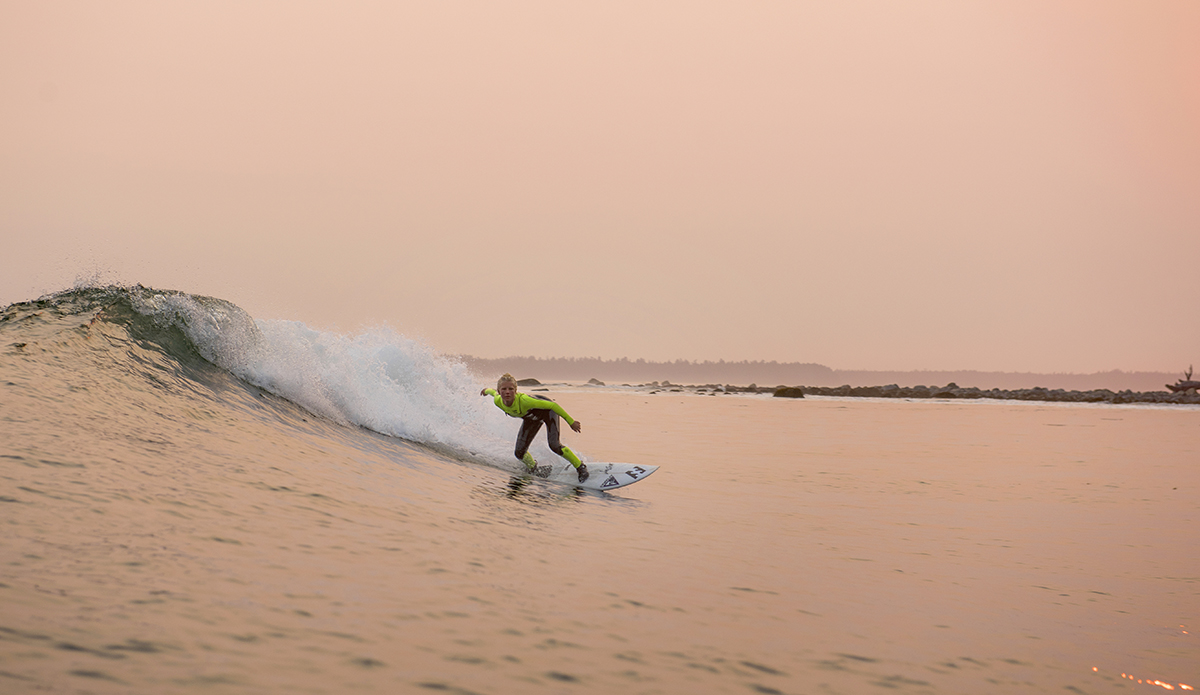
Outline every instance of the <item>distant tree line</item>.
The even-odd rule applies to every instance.
[[[832,377],[834,371],[824,365],[809,363],[785,363],[761,361],[728,362],[723,360],[696,362],[677,360],[670,362],[657,362],[641,359],[561,358],[515,357],[492,359],[461,356],[462,361],[474,372],[482,376],[498,375],[507,372],[519,378],[581,382],[594,378],[609,383],[643,383],[668,381],[681,384],[755,384],[765,385],[827,383]]]
[[[973,371],[891,371],[835,370],[820,364],[766,361],[688,361],[658,362],[636,359],[510,357],[495,359],[458,356],[485,383],[508,371],[519,379],[535,378],[541,381],[585,382],[594,378],[609,384],[636,384],[667,381],[677,384],[693,385],[716,384],[772,386],[883,386],[888,384],[942,386],[952,382],[967,387],[1014,389],[1039,387],[1083,390],[1099,388],[1141,391],[1162,390],[1162,380],[1175,376],[1157,372],[1124,372],[1117,370],[1087,374],[1047,374]]]

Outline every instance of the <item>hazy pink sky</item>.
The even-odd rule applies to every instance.
[[[385,322],[444,351],[490,357],[514,355],[801,361],[848,369],[960,369],[1087,372],[1112,369],[1179,371],[1200,360],[1200,2],[1158,2],[557,2],[7,2],[0,10],[0,304],[26,300],[89,276],[223,297],[261,318],[288,318],[346,331]]]

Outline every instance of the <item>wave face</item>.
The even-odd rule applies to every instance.
[[[113,407],[112,393],[128,400],[136,394],[153,410],[189,408],[188,399],[237,402],[239,390],[249,384],[338,423],[362,427],[429,447],[453,457],[517,471],[511,452],[514,427],[487,399],[479,396],[480,383],[462,363],[385,327],[350,335],[319,331],[295,321],[256,319],[226,300],[138,286],[81,287],[6,308],[0,320],[0,341],[27,358],[35,357],[69,373],[109,376],[92,406],[101,410]],[[534,454],[548,460],[554,458],[547,448],[535,446]],[[168,405],[162,391],[167,383],[175,396]]]
[[[592,557],[604,539],[599,530],[623,500],[505,474],[480,462],[515,471],[520,464],[510,454],[516,423],[488,403],[462,365],[387,329],[346,336],[315,331],[293,322],[257,321],[229,301],[136,287],[90,287],[0,309],[0,692],[194,693],[487,691],[491,664],[509,664],[522,682],[539,676],[537,665],[502,661],[528,614],[510,599],[528,594],[528,579],[559,565],[558,556]],[[492,635],[487,655],[472,657],[480,672],[459,687],[442,665],[462,656],[458,635]],[[531,630],[518,653],[531,654],[547,635]]]

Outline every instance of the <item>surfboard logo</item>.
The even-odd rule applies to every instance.
[[[602,488],[606,488],[616,486],[620,484],[614,476],[610,475],[600,486]]]

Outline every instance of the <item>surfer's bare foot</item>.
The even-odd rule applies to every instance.
[[[589,473],[585,463],[580,463],[577,469],[578,479],[580,483],[585,482],[589,477]]]

